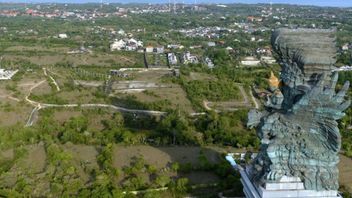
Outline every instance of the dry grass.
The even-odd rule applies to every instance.
[[[118,63],[127,66],[125,67],[131,66],[137,63],[141,63],[143,59],[138,56],[134,57],[131,57],[127,55],[113,54],[100,54],[96,55],[92,54],[58,54],[52,55],[33,55],[29,56],[17,55],[13,55],[7,54],[3,55],[4,59],[7,60],[17,61],[20,60],[26,60],[32,63],[43,66],[54,65],[57,63],[68,62],[74,65],[88,65],[107,66],[111,66],[112,63]]]
[[[345,186],[349,192],[352,192],[352,159],[342,155],[340,155],[339,172],[339,178],[340,186]]]
[[[172,75],[172,72],[167,70],[150,70],[146,71],[130,72],[128,73],[130,74],[134,77],[133,80],[138,81],[144,81],[148,82],[161,83],[161,80],[163,76],[167,76]]]
[[[17,52],[22,51],[36,51],[53,52],[64,53],[70,50],[70,48],[66,47],[51,47],[49,48],[41,46],[12,46],[7,48],[6,47],[5,51],[13,51]]]
[[[172,85],[175,87],[169,88],[152,88],[147,90],[153,94],[151,95],[144,92],[134,93],[131,95],[135,95],[139,101],[144,102],[154,102],[166,99],[167,100],[171,102],[171,104],[170,108],[179,108],[179,109],[188,113],[193,113],[194,111],[191,102],[189,101],[185,92],[182,88],[177,85]]]

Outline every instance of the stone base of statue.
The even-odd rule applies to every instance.
[[[303,183],[298,177],[288,177],[284,176],[280,181],[276,182],[267,182],[262,186],[258,186],[251,182],[245,169],[240,170],[241,176],[241,181],[244,187],[244,191],[246,198],[342,198],[337,191],[323,191],[305,190]]]

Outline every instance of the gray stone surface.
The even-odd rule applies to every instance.
[[[337,120],[346,115],[342,112],[349,107],[350,101],[345,99],[345,95],[349,87],[348,81],[337,94],[335,88],[338,78],[338,74],[332,72],[335,61],[334,57],[336,53],[334,31],[330,30],[288,29],[278,29],[273,34],[272,41],[273,47],[279,56],[279,60],[282,67],[281,78],[282,86],[273,92],[272,97],[268,97],[265,110],[260,113],[253,109],[249,114],[248,127],[257,127],[257,132],[262,144],[257,156],[247,168],[248,177],[259,189],[264,188],[266,184],[277,184],[280,189],[280,180],[285,177],[294,178],[300,178],[304,186],[304,190],[296,189],[293,193],[299,193],[301,197],[310,197],[309,193],[322,193],[318,196],[325,196],[336,197],[339,186],[337,165],[339,161],[338,153],[341,147],[341,138],[338,127]],[[275,191],[271,194],[265,197],[276,197]]]

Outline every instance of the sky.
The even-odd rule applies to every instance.
[[[280,3],[291,4],[308,5],[324,6],[343,7],[352,7],[352,0],[272,0],[272,3]],[[190,3],[195,3],[193,2],[202,3],[247,3],[251,4],[260,3],[270,3],[270,0],[175,0],[176,2],[183,3],[181,2]],[[79,3],[96,2],[100,2],[100,0],[0,0],[0,2],[24,2],[31,3],[29,2],[35,3],[46,2],[69,3]],[[133,3],[131,2],[138,3],[168,3],[169,0],[103,0],[103,2],[118,3]]]

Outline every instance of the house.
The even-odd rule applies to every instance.
[[[69,38],[68,37],[68,35],[63,33],[62,33],[58,35],[58,38],[63,39]]]
[[[125,48],[126,46],[126,42],[121,39],[122,40],[115,40],[110,46],[110,50],[113,51],[117,50],[119,51]]]
[[[171,44],[167,45],[167,48],[170,49],[182,49],[185,47],[182,45],[174,44]]]
[[[205,60],[205,62],[209,69],[213,69],[215,65],[214,64],[210,58],[208,57],[206,57]]]
[[[169,65],[176,65],[178,61],[177,60],[177,56],[173,53],[169,53],[167,54]]]
[[[160,53],[158,54],[163,53],[164,53],[164,46],[160,46],[156,47],[153,51],[156,53]]]
[[[127,48],[131,49],[136,50],[139,48],[143,47],[143,42],[141,41],[137,41],[136,39],[130,38],[132,39],[128,39],[126,42],[127,44],[126,46],[126,50]],[[128,50],[131,51],[133,50]]]
[[[263,20],[263,18],[259,17],[252,16],[248,16],[247,19],[248,21],[253,22],[262,22]]]
[[[160,54],[164,53],[164,46],[152,47],[154,46],[148,46],[145,48],[145,52],[148,53],[155,53]]]
[[[216,43],[214,42],[208,42],[207,45],[209,47],[215,47],[216,45]]]
[[[260,62],[263,62],[267,64],[272,64],[276,63],[276,61],[273,57],[269,56],[262,56],[260,60],[262,61]]]
[[[113,51],[118,50],[118,51],[122,50],[131,51],[135,51],[143,47],[143,42],[132,38],[130,39],[125,39],[115,40],[110,46],[111,51]]]
[[[193,55],[188,51],[185,53],[184,54],[182,58],[183,60],[183,64],[191,64],[189,63],[197,64],[199,62],[197,57],[194,55]]]
[[[0,80],[9,80],[19,71],[17,70],[10,70],[0,69]]]
[[[250,57],[245,57],[241,62],[242,65],[247,66],[256,66],[260,64],[260,60],[259,60],[256,58],[252,56],[248,56]]]
[[[349,49],[349,44],[347,43],[345,44],[341,47],[342,50],[345,51]]]
[[[153,53],[154,49],[154,47],[152,46],[148,46],[145,48],[145,52],[148,53]]]

